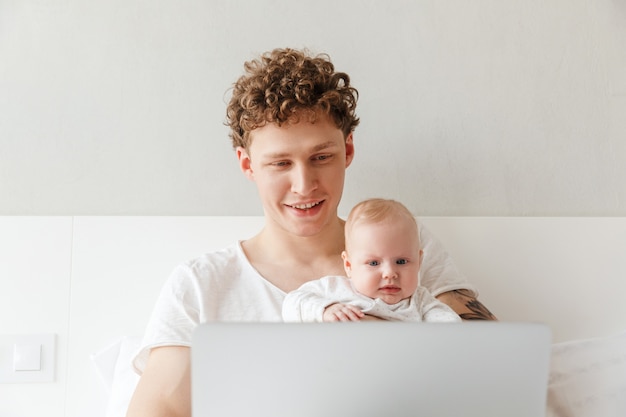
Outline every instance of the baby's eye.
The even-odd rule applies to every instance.
[[[396,264],[403,265],[408,263],[408,260],[406,259],[398,259],[396,262]]]
[[[371,266],[378,266],[379,264],[379,262],[375,260],[371,260],[373,261],[368,261],[368,265]]]

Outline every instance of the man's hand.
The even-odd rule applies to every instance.
[[[359,308],[348,304],[335,303],[329,306],[324,310],[323,317],[323,322],[352,321],[360,321],[365,315]]]

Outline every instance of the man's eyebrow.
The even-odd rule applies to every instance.
[[[337,145],[338,144],[334,141],[327,141],[329,142],[324,143],[314,146],[311,150],[312,152],[316,152],[329,148],[336,147]]]
[[[337,143],[334,141],[329,141],[324,143],[319,144],[311,148],[309,152],[313,153],[317,152],[337,146]],[[290,153],[286,152],[276,152],[272,153],[269,153],[264,156],[267,158],[284,158],[290,156]]]

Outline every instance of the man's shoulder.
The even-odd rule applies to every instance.
[[[178,265],[173,275],[197,279],[200,278],[204,280],[208,277],[230,276],[237,271],[244,269],[247,261],[238,243],[237,242],[217,250],[207,252]]]
[[[243,255],[238,242],[236,242],[217,250],[208,252],[206,252],[184,263],[191,268],[197,267],[201,267],[209,265],[219,265],[239,261]]]

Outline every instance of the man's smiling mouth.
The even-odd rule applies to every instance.
[[[322,203],[324,201],[320,201],[318,202],[304,204],[290,205],[288,206],[296,209],[305,210],[310,209]]]

